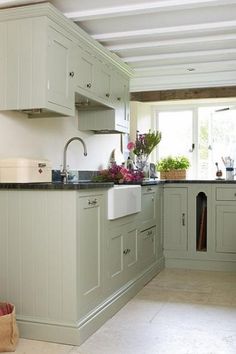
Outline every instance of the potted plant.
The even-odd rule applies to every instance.
[[[168,156],[166,157],[161,159],[157,164],[157,169],[160,173],[160,178],[163,179],[186,179],[186,170],[190,167],[190,163],[188,158],[184,156]]]

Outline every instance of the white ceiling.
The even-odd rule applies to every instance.
[[[134,76],[131,80],[131,91],[141,91],[201,87],[226,86],[236,86],[236,0],[103,0],[51,0],[50,2],[68,17],[76,23],[95,39],[102,43],[106,48],[120,56],[134,71]],[[28,4],[41,1],[32,0],[26,1],[0,0],[0,7],[23,4]]]

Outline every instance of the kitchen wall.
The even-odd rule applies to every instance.
[[[90,170],[95,170],[107,167],[112,150],[115,149],[119,150],[120,146],[120,138],[119,134],[97,135],[91,132],[82,132],[78,130],[78,111],[74,117],[38,118],[33,118],[29,119],[25,114],[17,112],[9,112],[0,112],[0,158],[19,157],[47,159],[51,161],[53,169],[58,169],[62,163],[63,155],[63,149],[66,142],[70,137],[77,136],[83,138],[87,146],[88,156],[84,158],[82,144],[76,141],[72,142],[68,149],[68,163],[71,169]]]
[[[139,102],[135,101],[131,101],[130,104],[130,118],[131,116],[130,132],[131,140],[135,140],[137,130],[141,133],[147,133],[149,129],[153,129],[152,120],[152,106],[149,104]]]

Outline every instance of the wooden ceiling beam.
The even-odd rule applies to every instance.
[[[131,101],[148,102],[166,101],[175,100],[195,99],[218,98],[223,98],[236,97],[236,85],[231,87],[221,87],[205,88],[187,89],[171,90],[155,91],[133,92],[130,95]]]

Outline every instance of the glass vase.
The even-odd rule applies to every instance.
[[[136,169],[144,173],[144,177],[147,178],[149,178],[149,168],[148,159],[149,155],[141,154],[143,155],[136,156],[135,163]]]

